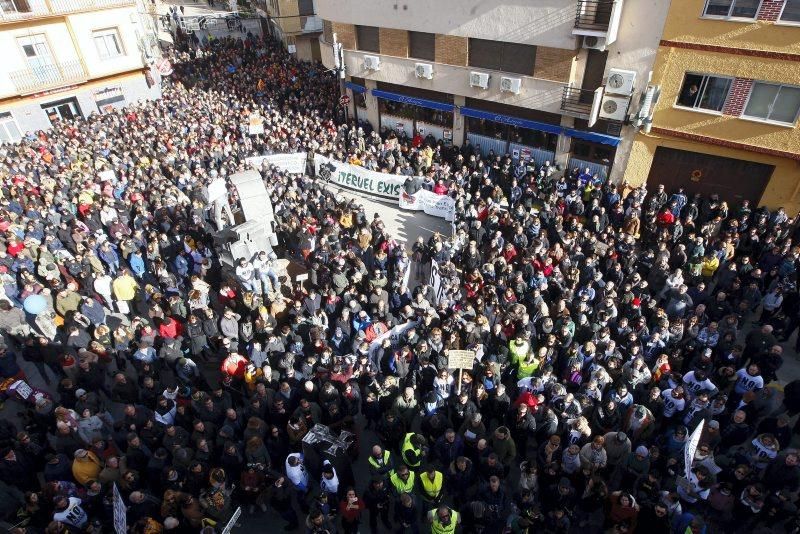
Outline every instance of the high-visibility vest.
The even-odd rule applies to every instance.
[[[378,460],[377,460],[370,454],[368,461],[371,467],[378,470],[390,464],[390,453],[388,450],[384,450],[381,464]]]
[[[415,473],[410,470],[408,479],[404,482],[397,473],[393,473],[390,477],[390,481],[398,493],[398,494],[407,493],[412,493],[414,487],[415,479]]]
[[[416,434],[412,433],[408,433],[405,437],[401,449],[401,453],[403,461],[410,467],[413,468],[419,467],[421,463],[419,456],[421,455],[421,450],[417,448],[411,443],[411,438]],[[409,461],[407,454],[410,450],[416,452],[417,460],[414,462]]]
[[[539,367],[540,362],[537,358],[532,361],[527,363],[527,360],[520,360],[517,375],[518,379],[526,378],[532,376],[536,371]]]
[[[433,499],[437,498],[441,492],[443,484],[443,475],[441,472],[435,471],[434,478],[432,482],[426,472],[420,475],[421,484],[426,497]]]
[[[453,534],[456,530],[458,523],[459,514],[454,510],[450,510],[451,518],[449,525],[446,526],[442,525],[435,508],[434,513],[434,518],[431,527],[431,534]]]
[[[519,346],[516,345],[515,340],[511,340],[509,344],[510,360],[512,364],[518,363],[525,359],[527,355],[531,348],[530,344],[528,342],[524,342],[523,345]]]

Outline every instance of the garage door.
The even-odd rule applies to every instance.
[[[664,184],[667,191],[673,191],[682,186],[690,194],[699,193],[705,196],[715,194],[730,204],[737,204],[746,198],[755,204],[759,202],[774,170],[774,166],[742,160],[662,147],[657,147],[648,178],[648,186],[652,189],[658,184]]]

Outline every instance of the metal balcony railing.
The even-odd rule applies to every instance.
[[[76,12],[89,11],[97,9],[135,5],[135,0],[0,0],[0,22],[10,22],[52,15],[65,14]]]
[[[563,89],[560,109],[567,115],[580,117],[589,115],[592,107],[594,95],[594,91],[582,89],[570,86],[564,86]]]
[[[27,68],[10,72],[9,76],[18,93],[22,95],[62,87],[71,84],[85,82],[89,78],[83,66],[79,61],[75,60]]]
[[[578,29],[597,31],[607,31],[609,27],[610,22],[615,0],[578,0],[574,27]]]

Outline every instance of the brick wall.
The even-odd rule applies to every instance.
[[[763,0],[757,15],[757,20],[770,21],[776,21],[781,13],[783,6],[785,0]]]
[[[723,109],[723,114],[737,117],[741,115],[753,84],[753,79],[736,78],[733,82],[728,98]]]
[[[345,49],[356,50],[356,40],[355,25],[333,22],[332,21],[331,26],[332,33],[336,33],[338,41],[342,44]]]
[[[552,48],[539,46],[536,50],[535,65],[532,75],[538,78],[567,83],[570,79],[572,64],[575,55],[575,51],[567,49]]]
[[[405,58],[408,57],[408,32],[403,30],[384,28],[379,28],[380,53],[386,55]]]
[[[463,66],[467,66],[468,48],[468,39],[464,37],[436,34],[435,39],[435,62],[452,65]]]

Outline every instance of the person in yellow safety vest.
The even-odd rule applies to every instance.
[[[407,433],[401,447],[401,457],[404,463],[410,468],[415,469],[419,467],[424,457],[424,452],[423,448],[426,442],[426,441],[423,435],[412,433]]]
[[[428,519],[431,523],[431,534],[454,534],[461,521],[460,514],[444,505],[432,510],[428,514]]]
[[[442,496],[444,478],[443,473],[436,470],[435,466],[431,465],[428,465],[423,473],[419,477],[421,494],[423,499],[430,504],[438,504]]]
[[[530,352],[522,358],[518,363],[517,378],[519,380],[533,376],[539,367],[541,362],[537,354]]]
[[[390,481],[394,489],[398,495],[405,493],[411,494],[414,489],[416,478],[415,473],[409,470],[408,466],[401,465],[390,477]]]
[[[523,335],[518,335],[517,337],[509,342],[510,362],[512,365],[516,365],[527,358],[527,356],[531,349],[530,343],[525,339]]]
[[[394,462],[389,450],[383,450],[379,445],[375,445],[372,449],[372,453],[368,459],[369,467],[372,476],[375,477],[382,478],[390,476],[394,473]]]

